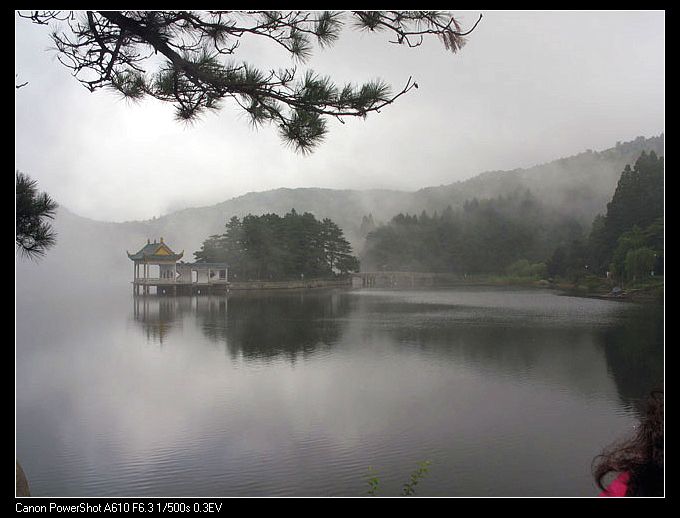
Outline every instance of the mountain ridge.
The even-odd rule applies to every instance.
[[[443,184],[436,186],[427,186],[412,190],[382,188],[360,189],[342,189],[319,187],[282,187],[260,191],[251,191],[213,204],[182,208],[153,218],[130,220],[118,222],[99,220],[80,215],[69,209],[66,210],[81,218],[100,223],[118,223],[122,224],[141,223],[148,223],[164,219],[181,213],[214,209],[222,207],[229,203],[240,202],[252,198],[272,195],[276,193],[294,192],[353,193],[372,194],[376,193],[391,194],[410,194],[415,195],[440,189],[448,189],[457,188],[502,175],[514,175],[523,176],[563,161],[576,159],[586,156],[607,154],[623,147],[643,143],[639,151],[653,149],[657,154],[663,154],[664,132],[657,136],[649,137],[639,136],[632,141],[624,142],[619,141],[616,146],[599,151],[588,150],[572,155],[526,167],[506,170],[502,169],[484,171],[465,179]],[[661,153],[656,148],[660,147]]]
[[[58,233],[57,244],[39,264],[17,260],[17,268],[39,277],[41,272],[53,279],[57,275],[72,279],[81,274],[95,282],[119,282],[121,276],[132,275],[132,267],[124,251],[134,252],[149,239],[164,237],[166,243],[180,251],[184,250],[186,261],[193,261],[193,254],[210,235],[222,233],[226,222],[233,216],[258,215],[269,212],[283,214],[294,208],[299,212],[311,212],[319,219],[330,218],[342,228],[357,254],[362,251],[364,236],[361,227],[362,217],[371,213],[376,224],[386,222],[399,213],[419,214],[424,210],[430,213],[443,210],[449,205],[456,209],[469,199],[491,198],[527,190],[543,202],[558,208],[567,216],[576,216],[585,226],[589,226],[596,214],[604,211],[615,190],[618,179],[626,164],[633,164],[643,150],[663,155],[664,133],[650,138],[640,137],[601,151],[588,150],[581,153],[530,167],[504,171],[488,171],[467,179],[439,186],[424,187],[415,191],[384,189],[334,189],[317,187],[283,188],[249,193],[207,206],[185,208],[153,219],[118,222],[99,221],[82,217],[65,207],[60,208],[54,223]],[[102,277],[101,271],[110,273]]]

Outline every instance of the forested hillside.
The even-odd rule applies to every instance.
[[[643,282],[651,276],[663,275],[664,241],[664,160],[653,151],[649,153],[643,152],[633,165],[627,164],[621,174],[614,194],[605,212],[596,216],[586,238],[565,242],[556,249],[548,265],[549,274],[557,276],[574,277],[587,268],[590,274],[602,276],[607,275],[619,282]]]
[[[398,214],[388,224],[379,226],[368,233],[361,260],[363,270],[442,272],[460,274],[504,274],[568,279],[575,282],[587,276],[607,276],[618,281],[643,281],[652,275],[663,275],[664,236],[664,160],[654,152],[643,151],[633,164],[625,164],[615,191],[603,214],[598,214],[590,225],[581,224],[582,217],[570,214],[534,195],[529,191],[479,200],[475,198],[465,201],[462,208],[454,209],[450,206],[440,214],[423,212],[419,215]]]
[[[440,218],[450,205],[453,212],[464,210],[465,202],[477,198],[482,207],[495,203],[481,201],[494,198],[521,199],[529,190],[532,202],[541,207],[549,207],[552,219],[562,216],[588,229],[597,213],[604,214],[626,164],[633,164],[643,150],[662,156],[664,136],[646,139],[641,137],[600,152],[591,151],[527,169],[483,173],[473,178],[443,186],[425,188],[415,192],[384,190],[340,190],[313,188],[283,189],[247,194],[212,206],[187,209],[149,220],[120,223],[99,222],[77,216],[64,207],[59,207],[54,224],[57,234],[57,244],[40,263],[17,260],[17,274],[32,280],[22,284],[23,289],[40,288],[47,283],[63,282],[67,286],[84,279],[89,283],[119,285],[128,281],[133,271],[124,251],[134,252],[145,243],[147,238],[162,237],[178,252],[184,250],[187,260],[192,260],[192,251],[199,250],[205,237],[224,233],[226,223],[234,216],[240,218],[268,213],[284,215],[294,208],[300,213],[310,212],[319,220],[329,218],[340,227],[356,254],[363,251],[366,234],[378,225],[387,223],[398,213],[419,215],[424,211],[433,218],[435,210]]]
[[[259,215],[270,212],[282,215],[294,208],[299,212],[310,212],[320,219],[330,218],[340,226],[355,250],[363,248],[365,233],[361,228],[362,218],[370,214],[376,223],[386,223],[398,213],[420,214],[424,210],[431,214],[436,210],[440,213],[450,205],[453,209],[462,208],[466,200],[485,199],[524,193],[528,190],[541,202],[552,207],[557,213],[576,218],[583,225],[589,226],[596,215],[604,211],[615,190],[620,175],[625,165],[634,163],[643,150],[663,156],[664,135],[648,138],[641,137],[600,152],[590,151],[526,169],[483,173],[467,180],[437,187],[429,187],[413,192],[386,190],[340,190],[313,188],[283,189],[247,194],[213,206],[183,210],[145,223],[159,235],[177,235],[188,249],[198,249],[204,236],[223,232],[225,223],[233,216]]]
[[[545,261],[559,244],[581,238],[585,228],[574,218],[561,215],[527,191],[522,194],[513,194],[485,200],[472,199],[465,202],[462,208],[456,209],[449,207],[440,214],[436,211],[430,215],[424,211],[419,215],[398,214],[386,225],[380,227],[368,234],[362,258],[362,268],[366,270],[386,270],[455,273],[461,275],[485,273],[503,273],[521,260],[528,264],[541,263],[540,268],[545,268]]]
[[[650,138],[639,137],[631,142],[617,143],[614,147],[599,152],[588,150],[582,153],[525,169],[486,172],[467,180],[440,187],[429,187],[414,193],[412,206],[406,211],[416,213],[422,210],[443,210],[448,204],[461,206],[467,200],[475,197],[479,199],[498,197],[529,189],[534,196],[563,214],[575,217],[581,222],[589,226],[596,214],[604,212],[614,192],[621,172],[627,164],[633,164],[643,151],[649,152],[654,151],[659,157],[664,155],[664,134]]]

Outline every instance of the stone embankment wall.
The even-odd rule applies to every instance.
[[[349,279],[345,280],[335,280],[312,279],[308,280],[280,281],[259,281],[237,282],[230,282],[228,289],[229,291],[250,290],[288,289],[330,288],[339,287],[349,287],[350,283]]]

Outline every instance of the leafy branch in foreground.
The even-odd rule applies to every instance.
[[[452,14],[442,11],[199,11],[32,11],[21,16],[41,25],[50,25],[58,58],[90,92],[105,87],[114,89],[126,98],[136,100],[149,96],[174,105],[178,120],[192,121],[206,111],[219,109],[223,100],[230,99],[246,112],[254,125],[274,124],[284,141],[303,153],[311,151],[327,134],[327,118],[364,117],[388,105],[418,85],[410,76],[401,91],[393,93],[389,85],[378,79],[361,85],[347,84],[339,87],[328,78],[308,71],[299,78],[296,65],[266,72],[246,63],[230,61],[244,37],[262,39],[282,48],[297,62],[304,63],[311,57],[314,42],[323,47],[331,46],[339,37],[345,17],[349,16],[355,29],[390,34],[390,43],[418,47],[427,36],[439,38],[446,50],[456,54],[482,18],[481,14],[472,28],[465,32]]]
[[[402,496],[411,496],[415,494],[415,487],[428,472],[429,471],[430,461],[424,461],[418,464],[418,468],[411,474],[410,481],[403,485]]]
[[[46,193],[38,193],[37,182],[24,173],[16,171],[16,222],[15,243],[18,251],[23,255],[34,260],[43,256],[45,252],[56,243],[56,234],[48,220],[54,218],[58,204]]]
[[[428,472],[431,461],[423,461],[418,464],[418,468],[413,472],[411,473],[409,481],[403,485],[401,496],[413,496],[415,493],[415,488],[420,481],[425,477]],[[376,496],[379,486],[380,480],[376,471],[374,471],[372,467],[369,467],[368,472],[368,477],[367,482],[369,486],[367,493],[370,496]]]
[[[372,467],[369,467],[368,472],[369,477],[367,480],[369,487],[369,491],[366,493],[370,496],[376,496],[379,485],[379,479],[376,472],[374,471]]]

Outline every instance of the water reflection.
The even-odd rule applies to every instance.
[[[226,351],[232,359],[259,360],[283,357],[293,362],[300,357],[304,358],[318,350],[329,347],[338,341],[350,308],[349,299],[340,292],[325,291],[319,292],[278,293],[274,292],[240,293],[217,296],[175,297],[137,297],[134,301],[133,319],[140,325],[148,340],[162,343],[173,330],[182,328],[183,320],[188,317],[194,318],[194,323],[210,341],[224,345]]]
[[[662,305],[650,303],[631,308],[622,320],[622,324],[608,328],[602,341],[604,352],[611,375],[615,382],[622,401],[625,405],[631,405],[639,413],[644,411],[646,400],[651,390],[663,387],[664,377],[663,355],[664,351],[664,317]]]
[[[547,291],[477,290],[279,292],[190,297],[144,297],[131,301],[127,290],[116,297],[78,298],[67,304],[30,303],[17,325],[17,453],[37,495],[363,495],[368,465],[379,470],[383,495],[397,495],[419,460],[433,460],[431,472],[418,489],[420,495],[596,495],[589,467],[594,455],[635,423],[633,404],[625,403],[647,391],[646,385],[662,373],[662,335],[657,310],[613,302],[559,297]]]
[[[157,342],[162,345],[167,338],[168,334],[176,327],[181,326],[182,319],[182,315],[189,312],[191,301],[190,297],[178,297],[149,296],[145,297],[133,297],[133,317],[136,322],[139,323],[148,341]]]
[[[663,385],[664,317],[663,305],[656,303],[642,304],[556,296],[552,293],[528,292],[507,290],[500,297],[492,291],[476,290],[470,294],[454,297],[449,305],[440,303],[448,294],[435,295],[428,304],[419,293],[374,294],[365,301],[363,311],[373,321],[382,319],[383,325],[373,328],[373,332],[387,333],[404,348],[415,344],[420,350],[458,362],[476,366],[479,370],[518,381],[528,377],[551,386],[564,386],[588,396],[600,394],[606,380],[601,375],[602,368],[606,369],[615,383],[619,399],[628,410],[639,413],[650,391]],[[405,297],[402,303],[394,298]]]
[[[621,401],[632,410],[639,410],[638,402],[644,400],[649,391],[663,382],[663,307],[561,297],[533,292],[498,292],[477,289],[457,292],[353,292],[332,290],[289,292],[245,292],[214,296],[174,297],[136,297],[133,301],[133,315],[148,341],[163,345],[171,332],[182,334],[187,318],[211,343],[220,344],[231,359],[248,361],[281,358],[294,362],[339,343],[348,348],[369,348],[381,343],[402,352],[417,350],[419,354],[443,361],[467,366],[488,374],[523,383],[527,378],[554,387],[568,386],[587,396],[598,395],[608,381],[599,374],[605,369],[614,381]]]

